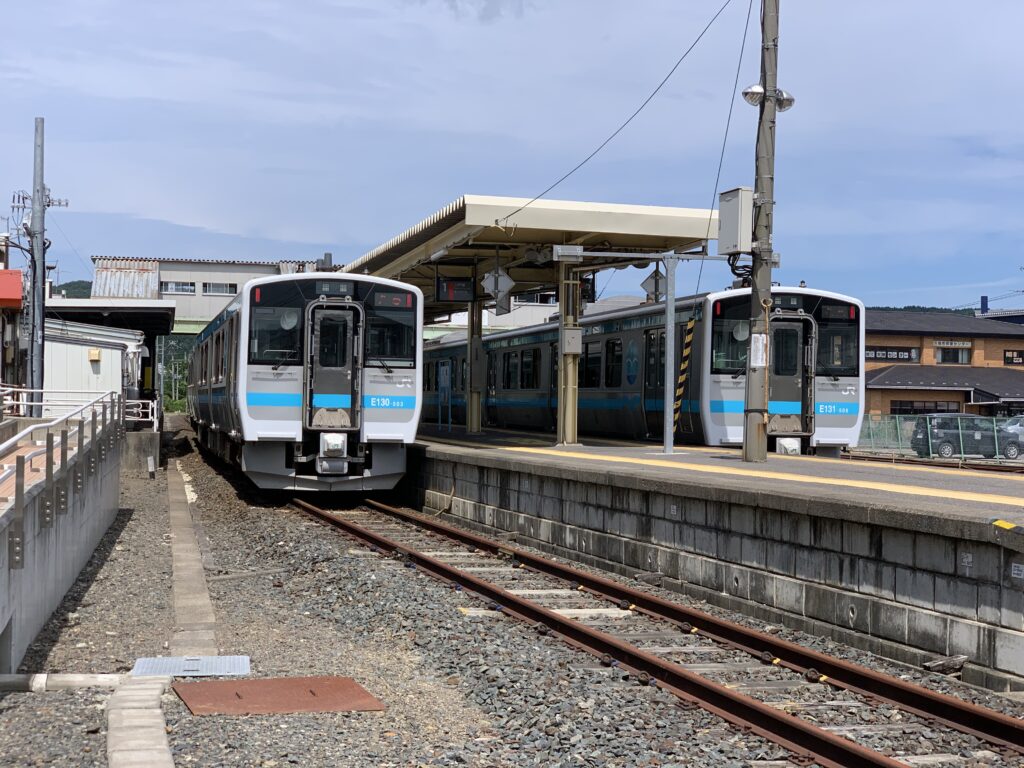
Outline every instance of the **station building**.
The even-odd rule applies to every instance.
[[[92,256],[95,272],[91,295],[92,299],[124,298],[173,300],[176,308],[173,334],[195,335],[226,306],[248,280],[262,276],[300,272],[314,269],[314,262],[279,261],[204,260],[181,258],[145,258]]]
[[[903,414],[960,412],[991,416],[1008,416],[1024,413],[1024,326],[1009,322],[949,312],[921,312],[894,310],[867,310],[866,317],[865,362],[866,380],[866,410],[872,414]]]

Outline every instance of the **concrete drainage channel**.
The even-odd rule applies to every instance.
[[[948,754],[900,755],[907,762],[997,757],[993,751],[976,749],[978,738],[1009,758],[1024,754],[1024,724],[1014,718],[889,677],[713,617],[690,610],[648,594],[419,516],[370,502],[385,515],[360,511],[333,514],[298,500],[294,506],[377,550],[482,597],[493,612],[510,615],[534,625],[540,633],[554,632],[571,645],[601,657],[603,664],[628,670],[643,685],[655,685],[676,695],[684,704],[700,706],[742,729],[769,739],[791,751],[794,762],[838,766],[895,766],[902,763],[867,746],[875,729],[860,724],[838,723],[821,716],[820,707],[834,712],[862,706],[894,705],[922,721],[916,726],[912,716],[895,727],[902,733],[914,733],[923,728],[949,728],[961,734],[942,733],[935,738],[953,750]],[[746,687],[759,691],[814,687],[826,695],[815,704],[800,699],[816,713],[810,720],[790,716],[796,713],[712,681],[714,676],[738,672],[753,676]],[[702,649],[693,643],[696,638],[718,644],[741,658],[695,665],[678,663],[666,659]],[[617,608],[559,608],[536,600],[561,601],[586,595],[617,604]],[[668,648],[645,648],[625,640],[664,638],[679,638]],[[599,626],[609,610],[622,620],[637,614],[627,634],[609,617],[610,628]],[[529,589],[512,588],[525,571],[532,581],[544,576],[549,584],[532,583]],[[839,690],[855,695],[856,699],[834,702]],[[795,671],[804,678],[799,683],[784,678]],[[830,721],[825,728],[812,722]],[[749,664],[752,655],[762,664]]]

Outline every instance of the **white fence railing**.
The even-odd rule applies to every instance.
[[[54,515],[66,512],[69,493],[68,483],[74,483],[75,490],[81,490],[86,474],[94,474],[116,447],[124,432],[124,398],[119,392],[44,392],[19,388],[2,388],[0,393],[4,418],[27,417],[40,412],[46,414],[39,420],[34,420],[0,444],[0,516],[13,512],[8,524],[8,563],[11,568],[21,568],[24,556],[24,516],[26,491],[43,483],[40,526],[45,528],[53,526]]]
[[[130,400],[125,400],[125,420],[130,423],[140,423],[144,425],[149,429],[153,431],[158,431],[159,427],[159,403],[155,400]]]

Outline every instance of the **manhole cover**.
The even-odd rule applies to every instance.
[[[316,677],[280,678],[248,680],[234,680],[174,683],[173,688],[193,715],[222,714],[227,715],[274,714],[308,712],[381,711],[385,706],[351,678],[323,676]]]

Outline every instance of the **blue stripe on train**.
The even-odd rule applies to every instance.
[[[302,397],[301,393],[248,392],[246,392],[246,405],[250,407],[302,407]]]
[[[350,408],[352,404],[352,399],[350,394],[322,394],[318,393],[313,395],[313,406],[317,408],[333,408],[337,409],[344,408]]]

